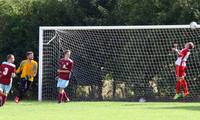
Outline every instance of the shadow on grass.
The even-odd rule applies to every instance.
[[[164,107],[162,103],[157,103],[153,104],[151,103],[152,104],[145,103],[141,104],[135,103],[137,104],[132,103],[134,104],[125,104],[122,106],[128,106],[126,107],[130,106],[133,107],[134,110],[134,106],[136,107],[141,106],[143,108],[155,110],[163,110],[161,109],[166,110],[183,110],[196,111],[200,111],[200,104],[191,105],[187,105],[187,103],[186,103],[182,105],[181,104],[177,106],[175,103],[174,107],[171,103],[169,106],[166,106],[166,104],[164,104]]]
[[[173,106],[165,107],[148,107],[148,109],[160,109],[173,110],[185,110],[196,111],[200,111],[200,105],[196,105],[198,106],[177,106],[171,107]]]

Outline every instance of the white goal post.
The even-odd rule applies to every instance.
[[[43,99],[43,90],[44,90],[43,86],[43,82],[44,78],[43,74],[45,66],[43,63],[44,62],[43,55],[44,57],[44,52],[48,52],[49,51],[45,51],[44,46],[45,45],[47,46],[48,44],[57,39],[55,35],[51,34],[51,35],[47,33],[45,35],[44,32],[47,31],[54,31],[56,34],[56,31],[60,32],[64,31],[74,31],[79,30],[77,31],[86,30],[113,30],[111,31],[120,30],[154,30],[154,29],[158,30],[167,29],[165,30],[172,29],[190,29],[190,25],[150,25],[148,26],[40,26],[39,29],[39,60],[38,85],[38,101],[42,101]],[[44,41],[44,37],[48,37],[48,41],[46,38]],[[197,27],[198,30],[200,28],[199,24]],[[167,32],[166,30],[166,35],[168,35]],[[134,39],[134,37],[131,38]],[[54,48],[51,49],[54,50]],[[64,32],[62,33],[65,34]],[[174,62],[173,60],[172,63]],[[58,50],[57,52],[59,52]]]

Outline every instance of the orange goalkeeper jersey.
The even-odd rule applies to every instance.
[[[25,77],[29,76],[29,81],[33,81],[35,76],[37,72],[37,68],[38,66],[36,61],[32,60],[31,61],[29,60],[23,60],[20,65],[16,72],[19,73],[21,73],[21,78],[27,78]]]

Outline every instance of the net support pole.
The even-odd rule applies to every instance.
[[[42,83],[43,73],[42,75],[43,71],[43,66],[42,68],[43,62],[43,31],[42,27],[39,27],[39,65],[38,80],[38,101],[42,101]]]

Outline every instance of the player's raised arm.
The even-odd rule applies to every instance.
[[[178,44],[174,44],[174,48],[173,46],[172,51],[174,51],[179,55],[180,54],[180,50],[178,50],[177,46],[178,48]]]

